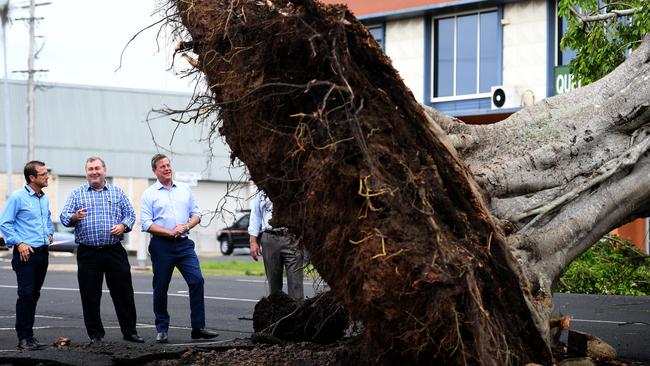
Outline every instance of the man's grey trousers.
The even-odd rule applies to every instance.
[[[261,237],[261,243],[262,255],[270,294],[278,291],[282,291],[283,283],[283,273],[285,266],[287,270],[288,296],[300,302],[304,299],[303,280],[303,260],[302,253],[298,247],[298,243],[294,236],[289,234],[280,235],[264,232]]]

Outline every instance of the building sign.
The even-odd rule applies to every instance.
[[[199,172],[177,172],[179,171],[175,172],[175,176],[174,180],[176,181],[183,182],[189,185],[190,186],[198,186],[198,180],[201,179],[201,173]]]
[[[575,80],[573,74],[569,73],[568,66],[565,65],[561,66],[556,66],[554,69],[554,95],[562,94],[573,90],[580,87],[581,83]]]

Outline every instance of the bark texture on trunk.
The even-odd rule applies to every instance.
[[[650,215],[650,160],[647,153],[650,146],[650,35],[646,35],[640,46],[627,61],[611,74],[596,82],[567,94],[546,99],[494,125],[467,125],[431,110],[431,114],[439,116],[442,128],[453,136],[459,147],[459,156],[487,194],[491,214],[513,225],[507,240],[526,270],[527,276],[536,288],[541,288],[548,296],[552,285],[569,263],[609,231],[636,218]]]
[[[343,6],[326,6],[311,0],[172,1],[198,59],[198,68],[205,74],[211,99],[197,98],[199,116],[211,110],[219,115],[213,122],[232,149],[232,155],[245,163],[255,184],[265,190],[274,203],[274,226],[286,226],[299,235],[315,266],[354,319],[363,321],[367,348],[382,362],[501,365],[551,362],[548,344],[549,289],[562,259],[581,252],[580,247],[558,249],[564,239],[547,228],[563,214],[576,221],[563,226],[563,238],[594,237],[599,231],[589,231],[590,225],[620,222],[601,210],[616,202],[593,202],[603,183],[573,201],[531,223],[531,217],[519,215],[590,178],[558,168],[556,177],[549,174],[558,153],[579,159],[578,167],[590,172],[621,154],[620,144],[647,119],[647,108],[617,109],[625,112],[611,137],[603,136],[607,118],[597,118],[610,112],[607,98],[586,103],[591,93],[616,95],[622,90],[599,84],[570,96],[548,99],[496,126],[476,127],[464,125],[435,111],[425,113],[366,29]],[[442,128],[469,146],[458,156]],[[594,109],[594,102],[604,111],[584,120],[573,108],[578,105],[583,114]],[[528,264],[547,270],[536,276]],[[604,151],[589,148],[601,143]],[[515,174],[528,172],[526,180]],[[621,213],[635,216],[629,208]]]

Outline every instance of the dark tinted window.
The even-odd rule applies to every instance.
[[[454,66],[454,28],[455,18],[436,19],[435,26],[435,34],[434,47],[436,58],[434,65],[435,88],[434,95],[438,97],[450,96],[454,95],[453,90]]]
[[[462,96],[489,92],[491,87],[498,84],[498,58],[500,54],[498,32],[500,26],[497,11],[491,11],[444,18],[434,19],[434,36],[433,40],[434,60],[433,64],[434,86],[434,97]]]
[[[242,228],[247,228],[249,224],[249,215],[247,214],[238,220],[237,225],[237,227]]]

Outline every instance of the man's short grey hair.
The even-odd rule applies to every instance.
[[[106,165],[103,159],[99,157],[95,156],[91,156],[86,160],[85,167],[89,164],[88,163],[99,160],[100,161],[101,161],[103,169],[104,168],[106,168]]]
[[[166,155],[162,154],[156,154],[152,157],[151,162],[151,166],[153,171],[154,169],[155,171],[157,162],[161,160],[166,158],[169,159]]]

